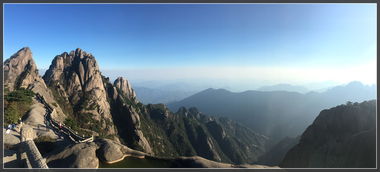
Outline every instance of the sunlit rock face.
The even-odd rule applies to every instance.
[[[118,77],[114,82],[114,86],[119,90],[120,90],[120,94],[124,94],[127,97],[131,99],[136,99],[136,94],[128,80],[122,77]]]
[[[18,88],[26,88],[35,82],[38,82],[39,78],[37,67],[32,57],[32,53],[30,49],[28,47],[24,47],[17,52],[4,62],[4,67],[3,65],[4,73],[4,84],[5,88],[11,91]]]
[[[53,61],[43,78],[47,84],[55,89],[73,108],[81,107],[73,111],[74,113],[81,114],[92,114],[92,119],[100,122],[100,128],[110,134],[114,134],[116,133],[112,123],[112,118],[110,112],[110,106],[108,101],[106,92],[100,71],[94,56],[78,48],[74,51],[67,53],[65,52],[55,57]]]
[[[47,103],[51,104],[49,105],[55,104],[56,113],[52,116],[59,121],[63,121],[66,116],[61,109],[61,107],[57,104],[51,91],[47,87],[44,81],[40,75],[39,77],[37,66],[34,62],[31,49],[27,47],[24,47],[5,61],[3,66],[4,72],[4,87],[6,92],[21,88],[29,89],[33,91],[34,93],[38,93],[44,97]]]

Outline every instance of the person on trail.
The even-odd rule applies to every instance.
[[[62,130],[62,125],[63,124],[59,123],[59,129]]]

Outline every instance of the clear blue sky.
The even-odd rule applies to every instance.
[[[376,4],[4,4],[4,59],[8,58],[19,49],[25,46],[30,46],[39,69],[44,69],[48,68],[54,56],[79,47],[95,56],[102,70],[151,68],[168,67],[205,67],[209,66],[220,67],[224,66],[245,67],[253,66],[266,67],[275,66],[308,68],[317,66],[330,67],[353,67],[358,64],[374,62],[376,58]]]

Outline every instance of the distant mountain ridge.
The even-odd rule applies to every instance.
[[[306,127],[310,124],[321,110],[344,103],[348,101],[357,102],[376,98],[376,86],[365,86],[358,82],[352,82],[346,85],[332,88],[322,93],[310,92],[303,94],[295,92],[281,91],[258,91],[252,90],[236,93],[223,89],[214,89],[210,88],[193,95],[180,101],[168,104],[168,107],[173,110],[177,110],[180,107],[196,107],[203,112],[209,114],[228,117],[242,123],[253,130],[266,135],[273,139],[278,141],[285,137],[295,137],[303,132]]]
[[[169,103],[181,100],[196,93],[197,91],[186,90],[182,89],[161,88],[153,88],[143,87],[139,86],[141,87],[134,87],[135,90],[137,94],[138,99],[141,100],[142,103],[146,104],[165,103]]]
[[[305,87],[301,86],[299,86],[288,84],[279,84],[275,85],[269,86],[264,86],[257,89],[259,91],[286,91],[293,92],[306,93],[310,91],[310,90]]]

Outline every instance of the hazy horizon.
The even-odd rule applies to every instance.
[[[269,82],[253,80],[244,80],[232,79],[228,80],[224,79],[182,79],[184,78],[177,79],[155,80],[150,80],[148,79],[144,80],[137,77],[132,77],[134,73],[129,71],[124,72],[101,71],[104,76],[109,78],[111,83],[116,80],[117,77],[123,77],[127,79],[131,83],[133,88],[137,87],[141,87],[153,89],[169,90],[172,89],[196,92],[204,90],[209,88],[220,89],[220,88],[228,90],[232,92],[242,92],[250,90],[257,90],[263,87],[281,85],[285,84],[286,85],[303,87],[307,90],[306,92],[298,91],[296,92],[305,93],[312,91],[318,92],[322,92],[330,88],[338,86],[346,85],[352,82],[358,81],[359,82],[366,86],[376,86],[376,83],[366,83],[356,80],[352,80],[345,82],[338,82],[330,80],[320,81],[313,81],[302,83],[293,83],[285,81],[283,82]],[[47,69],[41,69],[39,73],[42,77]]]
[[[235,91],[254,89],[264,86],[282,84],[300,85],[312,90],[343,84],[353,81],[359,81],[367,85],[376,84],[376,4],[224,4],[64,4],[4,4],[4,61],[21,48],[27,46],[31,48],[36,63],[40,70],[46,70],[55,56],[79,48],[94,55],[103,74],[111,78],[122,76],[128,79],[134,85],[145,82],[165,82],[169,84],[180,82],[192,83],[200,87],[213,86],[225,87]],[[21,25],[29,25],[34,27],[18,27]]]

